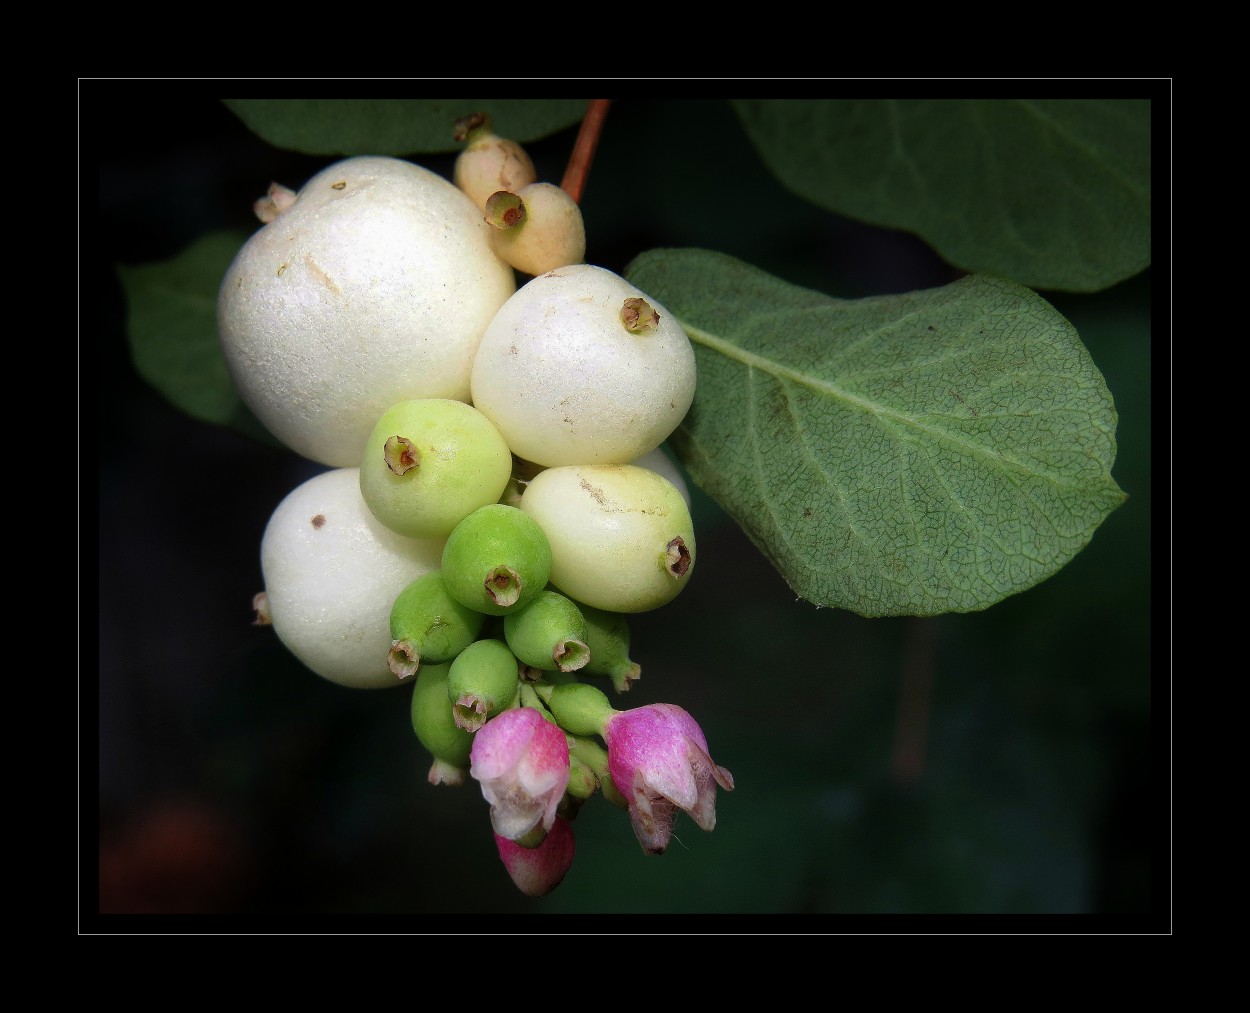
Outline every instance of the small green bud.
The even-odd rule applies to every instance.
[[[448,685],[448,697],[452,704],[455,723],[467,731],[474,732],[488,720],[511,705],[518,694],[518,663],[507,644],[500,640],[485,639],[469,644],[451,664]]]
[[[447,687],[450,671],[450,664],[429,664],[422,667],[416,680],[411,705],[411,720],[417,738],[435,759],[429,775],[430,783],[461,784],[468,769],[473,738],[471,733],[458,726],[454,718],[452,705],[447,696]]]
[[[623,614],[610,612],[578,603],[586,623],[587,633],[586,642],[590,650],[590,660],[583,670],[585,674],[610,677],[616,693],[628,692],[632,683],[640,678],[641,667],[630,659],[629,652],[631,640],[627,617]]]
[[[397,597],[391,611],[390,621],[392,644],[388,657],[388,667],[401,680],[415,673],[422,662],[435,663],[449,662],[476,640],[485,622],[484,614],[468,608],[450,596],[439,571],[431,571],[409,584]]]
[[[570,734],[569,741],[571,761],[574,757],[582,767],[593,772],[598,782],[604,798],[613,805],[623,810],[628,808],[628,801],[617,788],[611,776],[607,750],[591,739]]]
[[[589,661],[590,653],[585,641],[586,623],[576,603],[557,592],[544,590],[533,602],[521,610],[507,615],[504,620],[505,638],[512,651],[523,664],[546,671],[570,672],[582,668]]]
[[[496,503],[475,510],[456,526],[447,539],[442,556],[442,572],[448,592],[465,606],[490,615],[502,615],[524,608],[545,589],[550,576],[552,560],[549,543],[540,525],[517,507]]]
[[[570,755],[570,779],[566,790],[569,796],[578,804],[591,796],[598,787],[599,783],[596,772],[576,757],[571,750]],[[569,807],[575,812],[575,808]]]
[[[583,683],[567,683],[554,687],[547,701],[548,706],[556,721],[566,731],[576,736],[601,735],[609,719],[616,713],[606,695],[596,687]]]

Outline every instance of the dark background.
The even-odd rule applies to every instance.
[[[262,530],[277,502],[319,468],[285,451],[186,417],[138,377],[128,355],[125,300],[115,267],[168,259],[206,230],[255,226],[250,207],[273,179],[295,188],[331,160],[270,149],[213,97],[167,82],[80,85],[83,282],[79,381],[100,422],[98,505],[84,486],[82,517],[99,506],[98,714],[87,650],[81,659],[81,924],[84,931],[351,930],[369,925],[408,932],[520,930],[519,922],[475,916],[563,912],[629,931],[669,930],[673,914],[742,915],[715,923],[725,928],[900,929],[911,915],[995,915],[975,925],[997,931],[1039,914],[1085,915],[1078,928],[1159,931],[1170,908],[1170,622],[1165,612],[1152,627],[1151,271],[1097,295],[1043,294],[1075,324],[1114,393],[1120,417],[1115,477],[1130,498],[1059,575],[980,614],[873,621],[801,602],[719,507],[695,491],[699,563],[690,586],[672,605],[633,620],[633,652],[644,674],[620,707],[667,700],[685,706],[704,726],[714,759],[734,772],[736,791],[718,796],[718,828],[708,835],[680,816],[673,845],[663,857],[643,856],[624,813],[593,797],[576,819],[578,857],[561,887],[538,902],[518,894],[497,859],[479,789],[428,785],[429,759],[410,730],[407,689],[355,692],[318,679],[284,651],[270,630],[251,626]],[[736,255],[789,281],[849,298],[942,285],[954,275],[917,239],[840,219],[792,197],[769,176],[723,102],[615,100],[583,198],[589,261],[621,272],[632,256],[654,246],[700,246]],[[543,179],[559,183],[576,130],[528,145]],[[84,523],[80,563],[88,576],[95,547]],[[452,155],[413,159],[450,177]]]

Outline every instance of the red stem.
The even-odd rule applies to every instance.
[[[576,202],[580,203],[585,189],[586,181],[611,100],[607,99],[592,99],[589,104],[575,143],[560,187]]]

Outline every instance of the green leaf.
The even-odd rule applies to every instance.
[[[688,249],[649,251],[628,266],[628,278],[679,318],[697,348],[698,382],[694,404],[670,442],[696,483],[737,521],[799,595],[819,605],[842,607],[866,616],[921,615],[981,610],[1056,573],[1082,548],[1124,495],[1110,475],[1115,453],[1116,411],[1104,381],[1071,325],[1037,294],[1008,282],[977,275],[924,292],[848,301],[796,287],[721,253]]]
[[[829,100],[737,100],[735,109],[764,161],[785,187],[825,209],[873,224],[915,232],[951,264],[968,271],[996,274],[1035,288],[1096,292],[1142,271],[1151,261],[1151,104],[1149,100]]]
[[[224,231],[208,234],[170,260],[138,266],[119,266],[119,273],[128,303],[128,335],[136,371],[177,406],[195,418],[256,432],[228,374],[216,326],[217,290],[232,260],[249,236],[243,231]]]
[[[226,99],[222,101],[256,134],[272,145],[314,155],[400,155],[457,151],[463,146],[452,137],[456,119],[479,111],[489,113],[495,132],[524,144],[536,140],[581,122],[589,101],[585,99]]]

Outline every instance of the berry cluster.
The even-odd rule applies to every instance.
[[[696,549],[686,486],[660,446],[683,418],[694,396],[695,360],[688,336],[663,307],[612,272],[584,263],[585,233],[579,207],[561,188],[540,181],[521,145],[497,136],[481,115],[459,121],[455,184],[398,158],[352,157],[316,174],[298,193],[275,184],[255,208],[264,225],[240,251],[221,284],[218,325],[233,380],[250,408],[288,447],[329,468],[288,494],[269,520],[260,549],[265,591],[256,598],[258,617],[311,670],[341,685],[364,688],[412,685],[411,714],[416,737],[432,757],[431,784],[480,783],[503,864],[521,891],[540,896],[560,883],[575,854],[571,819],[596,791],[628,813],[644,851],[663,853],[678,809],[707,831],[714,827],[716,787],[733,788],[731,775],[711,760],[702,730],[685,709],[666,703],[618,711],[584,676],[605,678],[622,694],[641,674],[630,654],[629,615],[660,608],[684,589],[694,569]]]

